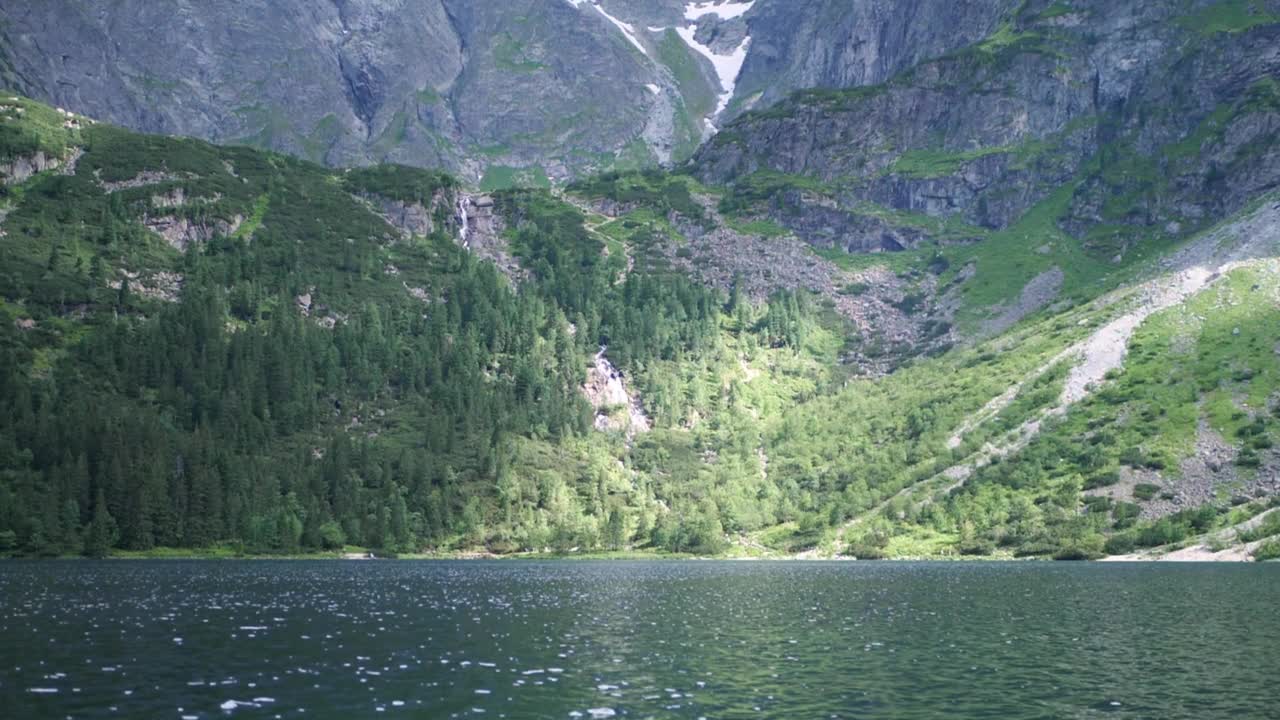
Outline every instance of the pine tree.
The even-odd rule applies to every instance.
[[[105,557],[117,541],[118,537],[118,530],[115,520],[108,511],[103,492],[100,488],[95,495],[93,517],[87,530],[84,546],[84,553],[90,557]]]
[[[617,550],[622,549],[626,543],[626,521],[624,516],[620,509],[614,507],[609,513],[605,531],[605,537],[610,549]]]
[[[60,518],[60,529],[62,553],[71,555],[80,554],[82,550],[80,511],[79,505],[72,498],[64,501]]]
[[[131,302],[131,295],[128,277],[121,279],[121,284],[116,297],[116,311],[123,312],[127,310]]]

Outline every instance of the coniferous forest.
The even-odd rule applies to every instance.
[[[1133,277],[1124,266],[1098,275],[1091,290],[1002,334],[952,347],[949,324],[913,313],[962,284],[964,266],[1000,267],[1012,252],[993,236],[988,246],[949,246],[899,253],[882,288],[857,279],[871,256],[807,250],[805,264],[844,264],[846,282],[831,291],[788,282],[788,265],[760,269],[752,257],[725,257],[708,238],[730,237],[765,254],[796,241],[750,209],[787,194],[798,180],[772,175],[721,188],[666,171],[599,175],[558,190],[514,189],[478,195],[447,174],[390,164],[339,171],[268,151],[132,133],[18,98],[0,108],[0,155],[7,159],[0,244],[0,553],[24,557],[128,553],[299,554],[373,548],[382,553],[625,551],[762,555],[826,552],[865,558],[952,555],[1084,558],[1174,544],[1246,521],[1269,508],[1265,466],[1278,426],[1273,413],[1233,410],[1226,389],[1265,407],[1279,377],[1269,351],[1279,340],[1274,308],[1255,303],[1275,281],[1263,270],[1236,269],[1221,292],[1237,293],[1225,312],[1200,295],[1176,311],[1208,320],[1190,356],[1175,317],[1145,324],[1134,337],[1126,370],[1067,414],[1056,409],[1072,374],[1064,353],[1113,316],[1118,304],[1092,297]],[[1168,486],[1125,479],[1176,468],[1190,457],[1199,422],[1241,447],[1229,468],[1244,489],[1210,504],[1181,502]],[[920,328],[916,346],[888,343],[881,329],[854,321],[865,308],[890,309]],[[1013,232],[1055,209],[1052,196]],[[1144,508],[1168,502],[1173,511],[1144,514]],[[750,283],[724,267],[757,272]]]
[[[510,243],[531,277],[520,288],[454,243],[456,182],[442,174],[391,166],[340,173],[281,156],[178,139],[143,137],[100,125],[66,134],[6,126],[9,155],[82,143],[75,175],[50,173],[8,193],[11,210],[0,273],[5,310],[25,317],[0,324],[0,538],[4,550],[39,555],[226,546],[247,551],[293,553],[355,545],[401,552],[443,547],[620,547],[657,536],[672,548],[714,547],[720,534],[653,525],[651,490],[616,491],[596,454],[617,452],[606,443],[588,443],[594,414],[580,390],[590,356],[603,343],[621,368],[657,367],[707,353],[717,342],[728,299],[670,271],[619,273],[576,209],[538,190],[499,194],[499,212],[513,219]],[[187,197],[177,216],[191,225],[223,229],[196,246],[175,250],[145,227],[161,191]],[[435,208],[433,233],[405,237],[382,220],[375,205],[389,199]],[[516,464],[526,455],[561,447],[550,471],[531,479]],[[673,418],[690,404],[690,398],[656,394],[654,410]],[[773,316],[752,331],[765,338],[780,326]]]

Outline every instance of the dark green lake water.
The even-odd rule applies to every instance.
[[[0,562],[0,717],[9,718],[621,718],[1280,718],[1280,565],[1170,565],[656,562],[155,562]]]

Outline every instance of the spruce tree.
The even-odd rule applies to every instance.
[[[119,537],[116,522],[108,510],[102,489],[99,488],[95,496],[93,516],[86,533],[84,545],[84,554],[90,557],[105,557],[113,547]]]

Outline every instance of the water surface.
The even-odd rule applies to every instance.
[[[50,562],[0,562],[0,716],[15,718],[650,718],[1274,718],[1276,670],[1280,667],[1280,565],[1099,565],[1027,563],[465,562]]]

